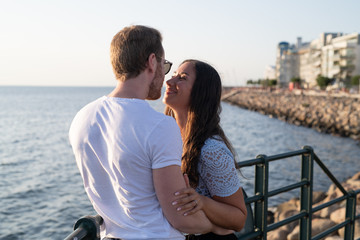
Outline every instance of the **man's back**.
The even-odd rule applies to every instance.
[[[183,239],[182,235],[169,224],[163,214],[156,196],[152,176],[152,170],[172,165],[181,166],[181,139],[179,130],[174,120],[153,110],[146,101],[137,99],[130,99],[102,97],[84,107],[75,117],[70,130],[70,141],[75,154],[77,163],[84,181],[85,189],[95,209],[104,219],[106,230],[105,234],[109,237],[121,236],[128,239],[155,238]]]

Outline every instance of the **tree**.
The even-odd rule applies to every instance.
[[[269,82],[269,86],[276,86],[277,84],[277,80],[275,79],[271,79]]]
[[[254,84],[253,81],[254,80],[249,79],[251,80],[247,80],[247,85],[251,85]]]
[[[293,77],[290,81],[294,83],[301,83],[301,79],[297,77]]]
[[[316,79],[318,86],[322,89],[324,89],[329,85],[332,80],[333,79],[331,79],[327,77],[322,76],[318,76]]]
[[[351,80],[351,85],[358,86],[359,85],[360,75],[356,75],[352,77]]]

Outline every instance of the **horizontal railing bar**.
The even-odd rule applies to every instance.
[[[267,160],[270,161],[278,160],[291,157],[300,155],[305,154],[310,152],[310,150],[308,149],[302,149],[300,150],[293,151],[291,152],[285,153],[269,156],[266,157]]]
[[[300,213],[299,213],[283,220],[272,224],[267,226],[267,231],[271,231],[287,224],[294,221],[299,220],[299,219],[308,215],[306,212],[302,212]]]
[[[239,238],[237,239],[242,240],[254,239],[263,234],[262,233],[261,231],[254,231],[243,235]]]
[[[305,154],[310,152],[310,150],[308,149],[300,149],[302,150],[298,150],[290,152],[280,154],[269,156],[265,156],[265,158],[269,161],[271,161],[278,160],[295,156]],[[256,158],[254,159],[246,160],[244,161],[240,161],[236,163],[237,167],[238,168],[250,166],[263,163],[265,161],[261,158]]]
[[[254,195],[254,196],[246,198],[245,200],[245,204],[252,203],[254,203],[255,202],[263,199],[263,196],[261,195]]]
[[[63,240],[83,239],[88,233],[89,232],[85,229],[81,227],[78,228],[72,233]]]
[[[328,229],[325,231],[317,235],[310,239],[313,240],[317,240],[321,239],[326,236],[338,230],[346,225],[350,223],[350,220],[345,220],[345,221]]]
[[[292,190],[308,184],[309,184],[309,182],[304,180],[305,181],[303,181],[293,184],[277,189],[273,190],[269,192],[268,191],[268,196],[271,197],[284,192],[290,191]]]
[[[236,168],[246,167],[248,166],[252,166],[254,165],[263,163],[263,159],[259,158],[258,159],[254,159],[242,161],[236,163]]]
[[[314,152],[314,159],[317,163],[322,169],[326,174],[340,190],[344,195],[347,195],[347,193],[345,189],[343,187],[333,175],[320,159],[318,157]]]
[[[348,198],[348,196],[341,196],[341,197],[334,199],[328,202],[322,204],[313,208],[312,211],[314,213],[325,208],[337,203],[344,200]]]

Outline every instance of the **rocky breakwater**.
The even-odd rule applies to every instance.
[[[343,201],[332,205],[312,214],[312,237],[332,227],[345,221],[346,201]],[[266,239],[273,240],[299,240],[299,221],[295,221],[291,223],[269,232]],[[300,212],[300,203],[299,198],[295,198],[277,206],[272,214],[275,222],[281,221]],[[331,185],[327,192],[314,192],[313,197],[313,208],[322,204],[343,196],[342,192],[334,185]],[[360,171],[352,177],[343,183],[342,185],[346,191],[355,190],[360,189]],[[344,239],[344,227],[322,239],[329,240],[337,240]],[[360,219],[355,219],[355,226],[354,239],[360,239]],[[360,194],[357,194],[356,216],[360,214]]]
[[[223,101],[231,103],[243,108],[256,111],[288,122],[297,125],[313,128],[321,132],[329,133],[346,137],[350,137],[356,140],[360,140],[360,99],[346,95],[340,96],[307,92],[308,91],[300,91],[296,93],[287,91],[273,91],[257,90],[246,88],[228,88],[223,90]]]

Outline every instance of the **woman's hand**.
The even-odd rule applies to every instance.
[[[202,209],[203,207],[202,195],[198,194],[194,189],[190,187],[189,180],[187,174],[184,174],[184,178],[186,183],[186,188],[180,190],[175,193],[175,195],[179,197],[179,198],[175,200],[172,204],[173,206],[177,207],[177,211],[181,212],[184,216],[191,215]]]

